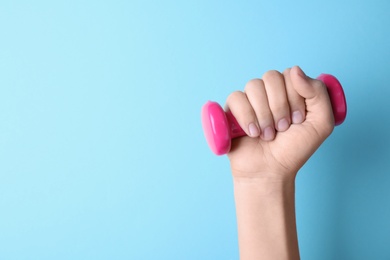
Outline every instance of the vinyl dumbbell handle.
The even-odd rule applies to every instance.
[[[246,135],[234,117],[230,112],[225,112],[219,104],[215,102],[209,101],[202,107],[202,112],[201,114],[204,133],[210,149],[217,155],[222,155],[227,153],[230,151],[231,143],[231,139]],[[321,80],[326,85],[331,103],[336,126],[341,124],[346,119],[347,109],[346,101],[343,89],[337,78],[329,74],[321,74],[317,79]]]

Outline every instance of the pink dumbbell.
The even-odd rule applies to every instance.
[[[231,147],[231,139],[247,135],[244,131],[243,131],[234,117],[230,112],[225,112],[219,104],[215,102],[209,101],[202,107],[202,123],[205,136],[211,150],[217,155],[222,155],[228,153]],[[321,74],[317,79],[321,80],[326,85],[331,103],[336,126],[341,124],[345,120],[347,111],[346,101],[343,89],[336,77],[328,74]]]

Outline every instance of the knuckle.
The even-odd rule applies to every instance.
[[[321,89],[326,89],[326,87],[325,83],[320,80],[316,79],[313,79],[313,83],[312,81],[313,87]]]
[[[233,92],[228,96],[227,100],[228,100],[232,101],[238,99],[239,97],[240,99],[243,93],[240,91],[235,91]]]
[[[230,94],[229,95],[226,100],[226,104],[229,105],[239,102],[241,100],[242,100],[243,95],[246,95],[243,92],[239,91],[235,91]]]
[[[282,74],[285,75],[289,75],[291,70],[291,68],[286,68],[283,72]]]
[[[262,78],[267,81],[271,80],[276,79],[282,78],[283,76],[279,71],[275,70],[272,70],[265,72]]]
[[[258,119],[258,121],[263,123],[263,124],[271,122],[273,122],[273,116],[271,112],[272,111],[266,110],[262,110],[260,111],[256,111],[256,115]]]
[[[263,80],[261,79],[256,78],[254,79],[250,79],[252,80],[248,81],[245,87],[245,91],[250,91],[254,88],[257,88],[263,85]]]
[[[273,108],[272,109],[272,114],[279,117],[280,116],[284,116],[288,114],[289,114],[289,106],[287,102],[282,102],[278,104],[275,104]]]

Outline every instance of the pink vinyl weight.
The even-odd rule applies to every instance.
[[[209,101],[202,107],[201,117],[204,133],[208,144],[211,150],[217,155],[222,155],[228,153],[231,147],[231,139],[247,135],[241,128],[234,117],[230,112],[225,112],[217,102]],[[342,124],[346,118],[347,110],[345,95],[342,87],[337,78],[329,74],[321,74],[317,79],[321,80],[326,85],[331,103],[336,126]]]

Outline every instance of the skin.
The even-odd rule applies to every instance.
[[[328,136],[332,133],[334,126],[334,120],[330,102],[326,88],[322,82],[308,77],[304,73],[299,67],[287,68],[283,73],[276,71],[267,71],[261,79],[253,79],[247,83],[243,92],[239,91],[233,92],[226,100],[226,110],[230,110],[248,136],[233,140],[229,158],[233,177],[239,240],[240,259],[244,260],[253,259],[299,259],[299,252],[295,216],[295,178],[298,171]]]

